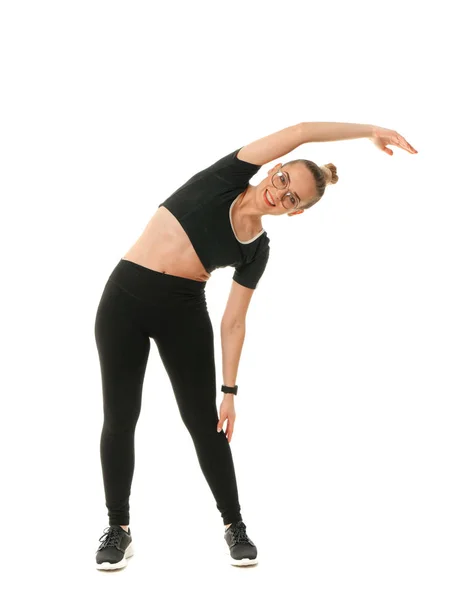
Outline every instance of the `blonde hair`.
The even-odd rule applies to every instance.
[[[337,170],[336,166],[332,163],[328,163],[320,167],[324,174],[326,182],[326,185],[334,184],[338,181],[339,177],[337,175]]]
[[[314,177],[316,185],[316,195],[308,204],[302,204],[301,208],[305,210],[314,205],[323,196],[326,186],[331,184],[335,184],[339,179],[336,166],[332,163],[327,163],[319,167],[316,163],[307,159],[297,159],[288,162],[283,165],[284,166],[288,164],[302,163],[307,167]]]

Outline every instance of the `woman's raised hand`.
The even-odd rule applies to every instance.
[[[380,127],[374,126],[372,135],[368,138],[380,149],[392,157],[393,151],[385,146],[389,145],[387,144],[396,146],[414,154],[418,152],[406,141],[404,137],[394,130],[392,130]]]

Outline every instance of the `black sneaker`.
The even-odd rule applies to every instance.
[[[257,549],[255,545],[247,535],[246,532],[246,527],[243,521],[241,520],[234,523],[232,523],[225,532],[224,537],[229,547],[231,559],[231,564],[237,566],[245,566],[255,564],[257,564]]]
[[[131,530],[125,531],[120,525],[112,525],[105,529],[103,535],[98,540],[102,542],[97,551],[96,558],[96,568],[106,570],[118,569],[127,566],[127,558],[133,556],[133,548],[132,543]]]

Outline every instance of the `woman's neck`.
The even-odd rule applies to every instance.
[[[256,205],[256,187],[249,185],[238,197],[236,204],[236,211],[239,215],[242,221],[257,223],[261,224],[261,218],[265,213],[260,210]]]

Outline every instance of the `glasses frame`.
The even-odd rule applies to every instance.
[[[287,196],[293,197],[296,203],[287,210],[297,210],[300,206],[301,200],[296,198],[293,193],[289,191],[289,187],[291,182],[288,172],[282,170],[278,170],[277,172],[272,175],[271,181],[273,186],[277,189],[286,189],[287,186],[288,191],[282,196],[281,201],[283,203],[283,199]],[[287,185],[282,188],[277,187],[274,182],[274,177],[279,174],[284,175],[287,180]],[[286,208],[284,204],[282,205]]]

